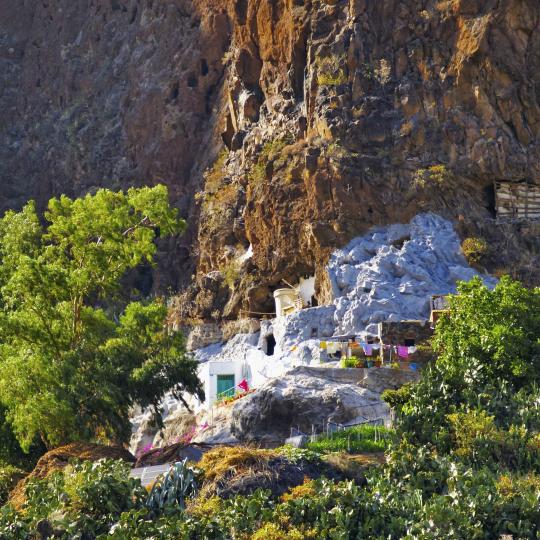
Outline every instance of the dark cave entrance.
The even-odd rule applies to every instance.
[[[268,356],[273,356],[275,351],[276,343],[276,342],[275,338],[273,334],[268,334],[270,335],[265,336],[263,343],[263,349],[264,353]]]

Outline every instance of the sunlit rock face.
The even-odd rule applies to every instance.
[[[540,4],[535,0],[458,0],[418,4],[417,0],[337,0],[330,2],[275,0],[60,0],[53,2],[3,0],[0,12],[0,211],[18,207],[35,197],[41,208],[52,194],[78,195],[103,187],[118,189],[141,184],[166,183],[176,206],[191,223],[185,236],[160,245],[160,265],[154,273],[153,289],[186,289],[196,268],[196,279],[180,314],[207,320],[217,312],[232,320],[243,311],[271,311],[273,289],[315,274],[319,305],[329,301],[323,277],[331,253],[375,226],[408,222],[421,211],[434,211],[460,223],[459,236],[484,236],[493,247],[485,263],[489,270],[508,268],[520,273],[540,252],[538,227],[493,225],[493,180],[539,182],[540,174],[540,78]],[[232,287],[224,286],[217,277],[236,260],[241,266]],[[416,173],[436,167],[435,182],[415,183]],[[223,155],[214,175],[203,175]],[[537,280],[534,271],[522,277]]]
[[[376,228],[366,235],[353,240],[345,248],[335,251],[330,260],[328,268],[335,297],[335,308],[334,318],[338,333],[344,334],[358,332],[370,324],[385,321],[420,320],[429,318],[429,302],[431,295],[455,292],[457,281],[467,281],[480,274],[469,266],[462,253],[459,238],[450,222],[434,214],[419,214],[408,224]],[[487,284],[494,285],[496,280],[488,276],[483,276]]]

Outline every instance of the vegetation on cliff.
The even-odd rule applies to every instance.
[[[451,312],[438,326],[435,339],[440,358],[418,383],[385,395],[397,412],[397,438],[387,452],[385,465],[366,469],[361,479],[344,481],[316,478],[292,485],[284,492],[257,489],[250,493],[215,496],[204,485],[226,489],[228,483],[215,480],[242,478],[241,484],[248,482],[250,468],[273,474],[272,464],[279,456],[291,464],[312,462],[317,468],[336,460],[310,450],[253,451],[248,449],[220,450],[202,461],[198,479],[201,489],[188,499],[185,510],[172,506],[149,509],[139,484],[127,480],[127,468],[120,474],[121,466],[105,461],[92,466],[77,466],[47,479],[29,483],[26,506],[19,513],[7,504],[0,513],[0,537],[8,539],[26,539],[42,519],[63,538],[74,538],[66,531],[77,531],[86,538],[147,539],[151,538],[176,539],[297,539],[308,538],[327,539],[386,538],[429,539],[498,538],[505,534],[518,538],[536,538],[540,530],[540,417],[538,405],[540,401],[540,289],[525,290],[520,284],[505,278],[491,291],[477,280],[460,286],[460,294],[451,299]]]

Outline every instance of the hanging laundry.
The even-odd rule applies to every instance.
[[[409,354],[409,348],[406,346],[399,346],[397,347],[398,351],[398,355],[402,358],[408,358]]]
[[[417,351],[417,347],[415,346],[409,346],[408,349],[409,354],[412,355],[410,354],[415,354]]]
[[[381,345],[378,343],[374,344],[372,346],[373,351],[374,350],[379,350],[381,349]]]
[[[320,349],[327,349],[327,342],[325,341],[321,341],[320,344]]]
[[[362,346],[365,355],[368,356],[372,356],[373,352],[373,346],[370,344],[363,343]]]
[[[249,385],[247,380],[245,379],[244,379],[236,386],[245,392],[248,392],[249,390]]]

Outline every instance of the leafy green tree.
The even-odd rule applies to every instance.
[[[477,277],[468,283],[462,283],[459,288],[459,294],[450,298],[450,316],[444,317],[438,325],[434,342],[440,353],[437,363],[446,373],[448,377],[464,378],[482,382],[506,381],[517,389],[540,379],[540,289],[528,289],[506,276],[502,278],[492,291]]]
[[[478,278],[459,285],[458,294],[450,297],[450,313],[438,322],[433,343],[439,354],[436,363],[425,371],[419,383],[386,396],[400,414],[401,431],[421,442],[437,442],[444,447],[449,443],[449,415],[475,410],[483,410],[493,416],[498,426],[509,430],[514,424],[538,431],[540,427],[540,416],[535,407],[527,407],[526,403],[536,403],[539,395],[538,386],[540,382],[540,289],[528,289],[504,276],[492,291]]]
[[[22,447],[27,449],[38,435],[48,447],[74,440],[104,440],[127,441],[130,432],[129,411],[134,405],[151,406],[159,417],[159,403],[164,394],[170,391],[179,396],[185,392],[203,397],[202,388],[196,374],[197,363],[186,355],[182,335],[168,332],[166,326],[167,308],[158,299],[148,303],[133,302],[118,316],[121,279],[127,272],[143,263],[152,263],[156,250],[156,238],[180,233],[186,226],[170,206],[166,187],[159,186],[116,193],[106,190],[74,200],[64,196],[50,201],[42,224],[31,201],[19,212],[8,212],[0,222],[0,399],[7,410],[7,416]]]

